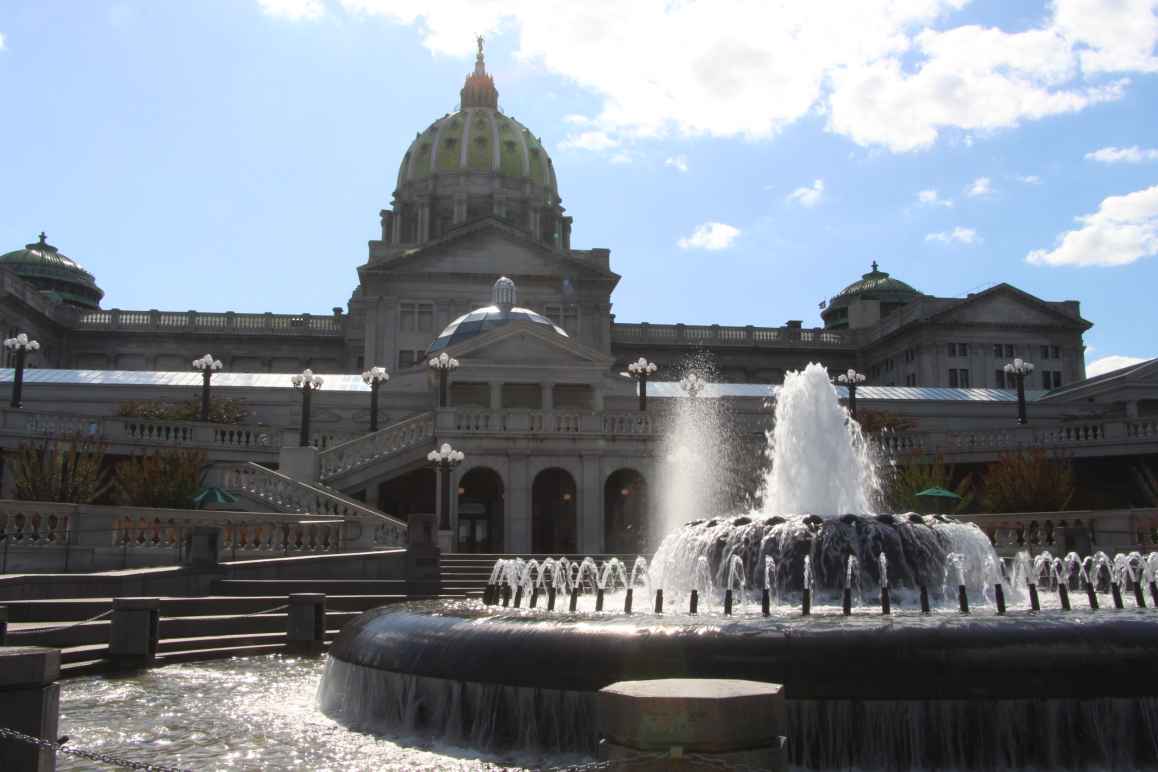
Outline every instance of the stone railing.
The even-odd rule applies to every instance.
[[[1150,444],[1158,445],[1158,419],[1132,419],[1107,421],[1086,421],[1037,427],[1031,424],[1027,426],[963,431],[923,432],[883,432],[875,436],[876,442],[886,451],[896,456],[946,454],[944,455],[993,454],[1024,449],[1070,450],[1081,455],[1096,455],[1098,451],[1120,446],[1124,451],[1143,452],[1142,446]]]
[[[1007,556],[1025,549],[1033,553],[1047,550],[1058,556],[1073,550],[1084,556],[1101,549],[1112,556],[1115,551],[1139,550],[1146,551],[1158,549],[1158,509],[1080,510],[1066,512],[1042,512],[961,515],[962,520],[974,523],[984,531],[1000,555]]]
[[[647,413],[633,412],[604,412],[557,410],[553,411],[518,410],[490,410],[465,408],[440,410],[436,417],[437,436],[457,434],[474,435],[490,434],[505,435],[519,434],[557,436],[604,436],[623,435],[650,437],[658,433],[658,419]]]
[[[237,425],[179,421],[171,421],[126,417],[89,417],[73,415],[31,413],[15,410],[4,410],[0,416],[5,437],[63,437],[80,434],[100,438],[114,445],[118,444],[248,450],[276,453],[283,440],[283,431],[267,425]]]
[[[0,500],[0,572],[64,570],[99,570],[179,563],[187,550],[194,527],[218,527],[221,531],[221,556],[226,557],[333,552],[374,548],[373,525],[335,517],[319,517],[311,514],[307,520],[298,514],[84,505],[49,502]]]
[[[139,311],[113,309],[92,311],[81,314],[77,322],[77,330],[110,330],[175,333],[227,333],[247,335],[301,335],[335,337],[343,335],[343,317],[305,314],[291,314],[181,311],[175,312],[153,310]]]
[[[249,463],[229,467],[224,470],[223,480],[226,488],[238,491],[263,502],[282,512],[335,517],[359,522],[370,531],[372,545],[379,547],[406,547],[407,524],[349,498],[334,490],[301,482],[255,463]]]
[[[805,329],[786,327],[771,328],[767,327],[740,326],[628,323],[615,323],[612,328],[611,339],[613,344],[702,345],[721,347],[781,347],[802,345],[809,346],[855,346],[853,333],[841,330]]]
[[[434,415],[428,412],[414,416],[372,433],[324,449],[318,455],[321,480],[330,481],[341,475],[419,444],[429,444],[434,435]]]

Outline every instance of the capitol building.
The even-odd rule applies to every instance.
[[[603,553],[636,549],[654,485],[666,403],[681,396],[678,384],[689,356],[709,364],[711,382],[699,398],[724,400],[737,435],[760,444],[770,417],[766,402],[787,372],[820,361],[834,373],[853,368],[867,376],[858,395],[862,409],[905,418],[907,429],[891,437],[899,451],[940,455],[957,464],[986,463],[1012,447],[1047,447],[1083,459],[1117,458],[1126,470],[1158,452],[1158,361],[1087,380],[1083,336],[1090,327],[1075,299],[1044,299],[1003,283],[959,299],[930,296],[875,263],[836,287],[817,320],[786,320],[779,327],[617,320],[612,300],[619,278],[610,248],[578,246],[582,231],[565,208],[551,157],[533,131],[498,109],[498,92],[480,53],[460,92],[460,109],[423,127],[402,153],[391,200],[381,212],[349,299],[325,315],[213,310],[105,309],[97,278],[51,243],[46,236],[0,256],[0,320],[7,338],[25,332],[41,344],[29,357],[23,408],[6,412],[0,443],[4,448],[88,426],[108,441],[111,453],[131,455],[162,435],[124,413],[123,404],[135,400],[185,401],[198,396],[202,379],[189,362],[208,351],[224,365],[213,377],[214,396],[241,399],[249,411],[239,444],[191,430],[179,442],[204,446],[215,463],[258,465],[400,519],[447,505],[439,526],[441,547],[449,551]],[[289,378],[307,367],[326,379],[313,401],[308,455],[297,451],[302,402]],[[1015,393],[1003,367],[1017,357],[1036,365],[1026,384],[1031,422],[1017,426]],[[445,441],[466,455],[440,489],[426,454]],[[647,411],[640,411],[637,382],[623,374],[640,356],[656,364]],[[383,366],[391,378],[381,389],[377,431],[370,433],[369,390],[360,373]],[[459,361],[441,405],[439,376],[427,363],[442,352]],[[83,244],[58,246],[83,258]]]

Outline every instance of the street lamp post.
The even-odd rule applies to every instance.
[[[1031,363],[1018,358],[1012,362],[1004,365],[1004,372],[1015,379],[1017,392],[1018,406],[1018,423],[1022,425],[1027,424],[1027,416],[1024,383],[1025,377],[1033,371],[1035,365]]]
[[[459,367],[459,361],[444,352],[429,360],[429,367],[437,372],[439,379],[439,407],[444,408],[448,406],[448,381],[450,372]]]
[[[221,361],[216,359],[208,353],[197,359],[193,360],[192,365],[194,369],[201,371],[203,380],[201,399],[200,421],[209,422],[210,402],[210,382],[213,372],[220,370],[223,366]]]
[[[14,408],[20,408],[22,404],[23,375],[28,352],[39,350],[40,344],[35,340],[30,340],[27,334],[21,333],[15,337],[4,340],[4,346],[15,353],[14,375],[10,406]]]
[[[648,377],[657,370],[658,366],[642,357],[628,365],[627,370],[630,376],[638,381],[639,385],[639,409],[641,412],[646,411],[647,399],[647,387]]]
[[[427,460],[435,467],[441,494],[439,504],[439,530],[450,530],[450,471],[464,460],[465,454],[461,451],[454,449],[447,443],[443,443],[439,448],[431,451],[427,455]]]
[[[856,418],[856,392],[858,385],[867,379],[864,375],[850,368],[847,372],[838,376],[836,380],[841,384],[846,386],[848,390],[848,406],[850,417],[855,420]]]
[[[299,445],[304,448],[310,445],[310,409],[312,392],[321,388],[325,380],[307,368],[302,373],[291,376],[291,382],[293,387],[302,391],[302,412]]]
[[[361,376],[364,383],[368,384],[371,390],[370,405],[370,413],[369,432],[376,432],[378,428],[379,394],[380,387],[389,380],[389,375],[385,368],[375,366],[363,372]]]
[[[690,398],[696,398],[706,385],[707,382],[698,374],[693,372],[688,374],[681,379],[680,384],[681,389],[686,392]]]

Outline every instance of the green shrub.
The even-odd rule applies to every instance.
[[[167,421],[194,421],[199,419],[201,408],[200,398],[172,404],[155,400],[133,400],[122,402],[118,409],[118,416]],[[241,423],[250,415],[242,400],[226,398],[216,399],[211,398],[210,402],[209,419],[210,423],[233,424]]]

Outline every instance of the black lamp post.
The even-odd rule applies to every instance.
[[[461,451],[454,449],[447,443],[443,443],[439,448],[428,453],[427,460],[434,466],[441,491],[439,511],[439,530],[450,530],[450,471],[464,460],[465,454]]]
[[[376,366],[364,371],[361,376],[364,383],[368,384],[371,390],[370,405],[370,413],[369,432],[376,432],[378,428],[379,394],[380,387],[389,380],[389,375],[385,368]]]
[[[635,362],[630,363],[627,368],[628,374],[633,378],[637,380],[639,384],[639,410],[642,412],[646,411],[647,397],[647,387],[648,377],[658,369],[656,365],[641,357]]]
[[[310,409],[312,392],[321,388],[324,382],[322,377],[313,373],[309,368],[291,377],[291,382],[294,388],[301,389],[302,393],[302,412],[299,445],[304,448],[310,445]]]
[[[207,353],[203,357],[193,360],[192,364],[193,368],[201,371],[203,379],[201,399],[200,421],[209,422],[210,402],[210,382],[213,372],[220,370],[223,366],[221,361],[215,359],[212,355]]]
[[[1005,374],[1012,376],[1015,380],[1017,392],[1018,406],[1018,423],[1022,425],[1027,424],[1027,416],[1024,383],[1025,377],[1033,371],[1035,365],[1018,358],[1011,363],[1007,363],[1004,367]]]
[[[850,417],[856,421],[856,392],[858,385],[866,380],[865,376],[850,368],[846,373],[839,375],[836,380],[841,384],[846,386],[848,390],[848,406]]]
[[[10,406],[19,409],[22,405],[23,376],[28,352],[39,350],[40,344],[34,340],[30,340],[27,334],[21,333],[15,337],[4,340],[4,346],[14,352],[15,359],[14,364],[14,375]]]
[[[444,352],[430,359],[428,364],[431,369],[437,372],[439,380],[439,407],[444,408],[448,406],[448,381],[450,372],[459,367],[459,361]]]

